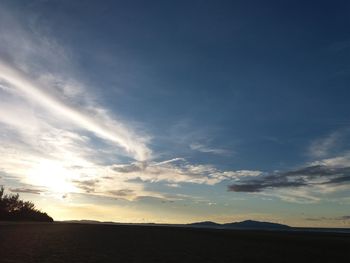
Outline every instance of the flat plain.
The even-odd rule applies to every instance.
[[[94,262],[192,262],[291,262],[296,263],[303,262],[349,262],[350,256],[350,234],[340,233],[268,231],[202,229],[179,227],[127,225],[79,224],[69,223],[1,223],[0,228],[0,263],[35,262],[81,262],[85,263]]]

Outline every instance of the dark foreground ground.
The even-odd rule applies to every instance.
[[[59,223],[47,224],[35,224],[19,223],[15,224],[0,224],[0,263],[27,262],[81,262],[85,263],[94,262],[186,262],[289,262],[297,263],[302,262],[328,262],[332,263],[343,262],[350,262],[350,234],[285,232],[218,230],[195,229],[172,227],[112,225],[68,224]]]

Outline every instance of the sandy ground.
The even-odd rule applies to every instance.
[[[103,225],[60,223],[15,223],[7,224],[1,223],[0,228],[0,263],[15,262],[46,262],[50,263],[59,262],[158,262],[263,262],[328,262],[332,263],[347,262],[350,258],[350,235],[337,233],[302,233],[255,231],[221,230],[195,229],[175,227],[116,225]]]

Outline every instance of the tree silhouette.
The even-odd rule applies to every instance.
[[[2,185],[0,188],[0,220],[13,221],[32,221],[49,222],[53,222],[53,220],[50,216],[43,212],[35,208],[35,206],[32,202],[28,201],[23,201],[19,198],[19,194],[4,194],[4,188]]]

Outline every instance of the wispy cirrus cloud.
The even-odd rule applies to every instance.
[[[147,148],[144,141],[136,136],[133,131],[125,127],[126,126],[111,119],[109,123],[102,123],[93,118],[96,116],[91,116],[82,113],[82,110],[77,110],[50,96],[22,74],[14,69],[0,62],[0,80],[4,81],[5,85],[7,84],[17,90],[22,96],[39,105],[45,109],[51,111],[54,116],[62,118],[72,122],[79,127],[91,132],[104,139],[109,140],[115,143],[137,160],[147,160],[150,156],[150,149]]]
[[[320,138],[313,141],[310,146],[308,150],[311,157],[316,158],[323,158],[328,156],[338,145],[341,141],[343,135],[340,131],[336,131],[323,138]]]
[[[6,107],[10,104],[15,106],[7,111],[11,111],[16,107],[18,112],[22,108],[26,108],[43,118],[43,112],[47,112],[44,120],[52,124],[52,120],[56,120],[56,125],[67,128],[90,132],[103,140],[110,141],[132,158],[139,160],[144,160],[151,157],[151,151],[147,144],[150,137],[139,132],[126,121],[119,119],[102,106],[97,103],[93,92],[94,88],[80,80],[80,75],[73,62],[72,52],[57,41],[48,28],[44,27],[37,15],[28,13],[24,16],[2,5],[0,12],[0,90],[2,94],[8,101],[7,105],[2,105],[2,110],[6,111]],[[6,118],[6,114],[2,114],[2,119]]]
[[[85,109],[75,109],[69,106],[55,98],[45,93],[39,84],[35,84],[19,71],[12,68],[10,66],[0,62],[0,79],[2,82],[2,86],[7,86],[7,91],[14,89],[14,93],[19,94],[29,100],[39,105],[46,110],[51,112],[53,116],[68,120],[72,122],[80,128],[87,130],[102,138],[115,143],[137,160],[144,160],[150,157],[151,150],[147,148],[143,139],[138,137],[135,132],[128,128],[123,124],[112,119],[109,119],[110,122],[102,123],[96,119],[96,116],[90,116],[87,114],[82,113]]]
[[[221,155],[226,155],[230,154],[230,151],[225,149],[210,147],[207,146],[202,144],[197,143],[193,143],[189,145],[192,150],[198,151],[203,153],[207,153]]]

